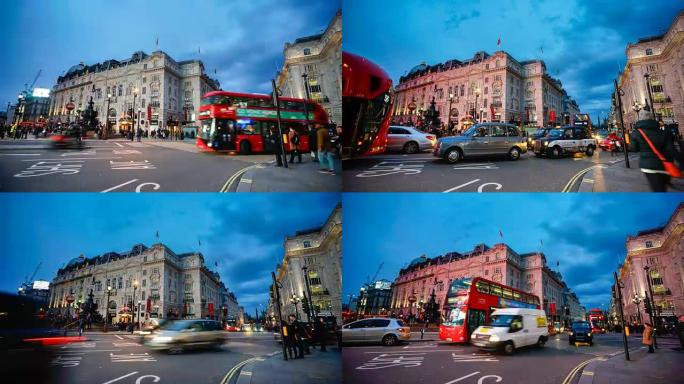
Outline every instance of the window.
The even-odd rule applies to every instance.
[[[119,277],[118,280],[118,288],[121,289],[123,288],[123,281],[122,277]]]
[[[311,286],[312,285],[321,285],[321,281],[320,277],[309,278]]]
[[[311,242],[309,241],[304,241],[303,243],[303,247],[306,248],[310,248],[311,246]]]
[[[485,270],[484,272],[485,276],[489,276],[488,275],[489,270]]]
[[[490,286],[488,282],[486,282],[479,280],[476,284],[476,288],[478,292],[483,293],[487,293],[487,295],[490,291]]]
[[[501,296],[502,296],[502,290],[501,286],[494,284],[492,284],[490,288],[490,293],[494,295]]]
[[[158,274],[159,272],[159,268],[155,267],[152,272],[154,274]]]
[[[646,241],[645,243],[645,247],[648,248],[652,248],[653,246],[653,245],[652,241]]]
[[[513,297],[513,296],[512,292],[510,288],[503,288],[502,293],[503,291],[503,297],[507,299],[512,299]]]
[[[310,92],[313,93],[320,93],[321,91],[321,86],[317,84],[318,85],[310,85]]]
[[[118,96],[122,96],[123,94],[123,89],[122,85],[119,85],[118,88]]]
[[[316,69],[316,65],[314,64],[306,64],[304,67],[306,73],[310,73],[315,71]]]
[[[652,48],[647,48],[645,51],[646,55],[653,55],[653,51]]]
[[[146,279],[143,279],[142,282],[142,287],[146,287]]]
[[[310,48],[304,48],[303,50],[303,54],[306,55],[304,56],[311,55],[311,51]]]
[[[146,87],[142,87],[142,93],[143,95],[146,94]]]

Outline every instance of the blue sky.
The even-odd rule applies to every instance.
[[[282,65],[284,44],[297,38],[318,33],[325,29],[340,6],[339,0],[298,1],[294,0],[248,0],[236,1],[204,0],[200,1],[170,0],[138,1],[134,0],[104,1],[67,0],[59,1],[38,0],[34,1],[3,1],[0,7],[0,33],[2,37],[3,53],[0,63],[0,109],[5,110],[8,102],[16,103],[16,97],[24,88],[25,83],[31,83],[39,69],[43,71],[35,86],[51,88],[59,75],[81,61],[91,64],[109,59],[127,59],[138,49],[149,53],[155,50],[155,40],[159,37],[159,48],[177,60],[196,59],[201,57],[210,76],[218,78],[223,89],[237,91],[270,92],[270,80],[275,76],[276,66]]]
[[[82,193],[0,194],[0,205],[4,208],[0,225],[3,230],[3,239],[0,244],[3,266],[0,270],[0,291],[15,292],[26,276],[31,274],[37,265],[43,262],[35,278],[49,280],[55,277],[57,270],[73,258],[83,254],[88,258],[111,251],[120,252],[130,250],[135,243],[142,243],[148,246],[157,242],[155,231],[159,231],[160,241],[177,253],[201,251],[209,268],[216,270],[215,261],[222,279],[229,289],[235,292],[240,304],[253,316],[255,308],[266,309],[271,273],[282,259],[284,237],[297,231],[322,225],[339,200],[339,194],[284,194],[225,195],[204,193],[132,194],[88,194]]]
[[[551,75],[560,78],[565,88],[578,102],[582,111],[590,113],[595,122],[599,112],[606,117],[610,107],[610,98],[617,70],[624,67],[626,46],[639,38],[663,33],[670,25],[678,11],[683,8],[680,0],[643,1],[639,0],[500,0],[496,1],[418,0],[391,1],[344,0],[343,5],[344,50],[364,56],[382,66],[397,84],[400,76],[422,62],[434,64],[451,59],[470,59],[476,51],[484,50],[490,53],[503,49],[519,60],[539,58],[544,60]],[[496,47],[499,36],[503,43]]]
[[[556,262],[560,260],[560,271],[571,289],[577,293],[582,304],[589,308],[609,304],[612,275],[618,264],[624,260],[626,237],[642,230],[664,225],[678,204],[684,201],[684,194],[583,194],[567,195],[544,193],[468,194],[455,195],[406,193],[402,194],[375,194],[348,193],[343,196],[343,299],[346,303],[350,294],[358,295],[359,287],[374,275],[380,264],[384,262],[378,277],[393,281],[410,261],[424,254],[431,258],[451,251],[464,252],[483,242],[490,246],[500,242],[499,229],[503,234],[505,243],[518,253],[540,251],[541,241],[550,267],[556,270]]]

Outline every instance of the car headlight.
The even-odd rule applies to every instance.
[[[164,343],[170,342],[172,339],[172,337],[166,336],[157,336],[152,339],[153,342]]]
[[[500,341],[500,339],[498,335],[490,335],[489,341],[495,341],[493,342]]]
[[[548,140],[547,142],[544,142],[544,146],[548,146],[549,144]]]
[[[575,335],[573,334],[575,333],[571,331],[569,334],[571,336]]]
[[[588,336],[592,336],[592,333],[590,332],[587,333]]]

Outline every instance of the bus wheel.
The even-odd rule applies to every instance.
[[[505,354],[509,355],[513,354],[513,353],[515,349],[514,345],[512,341],[508,341],[503,347],[503,350]]]
[[[245,140],[242,140],[240,144],[240,154],[246,155],[251,154],[251,145],[249,141]]]

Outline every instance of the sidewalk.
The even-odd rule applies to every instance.
[[[439,334],[438,332],[430,331],[425,332],[422,339],[421,340],[421,335],[420,331],[416,331],[412,330],[411,334],[411,338],[409,341],[410,343],[421,342],[439,341]]]
[[[580,184],[578,192],[652,192],[646,178],[640,170],[638,157],[634,158],[630,156],[630,168],[626,168],[624,158],[609,166],[595,168],[585,174]],[[672,183],[674,187],[669,189],[670,192],[684,191],[684,179],[672,179]]]
[[[681,382],[682,363],[684,362],[684,352],[679,345],[678,339],[674,341],[663,337],[663,343],[659,342],[659,347],[654,354],[649,354],[647,348],[643,347],[636,350],[630,350],[630,361],[626,361],[623,352],[604,361],[596,360],[586,366],[581,374],[578,384],[647,384],[672,383]]]
[[[315,384],[331,384],[342,383],[341,373],[342,369],[342,357],[339,349],[328,347],[326,353],[311,349],[311,355],[305,355],[305,359],[291,359],[285,362],[281,352],[268,357],[250,359],[248,363],[243,366],[237,378],[236,384],[266,384],[270,383]]]
[[[302,163],[288,163],[288,168],[278,167],[275,164],[274,155],[270,155],[270,161],[267,163],[254,165],[245,171],[237,182],[236,192],[338,192],[342,191],[342,177],[340,171],[336,175],[319,173],[319,164],[311,161],[310,155],[304,154],[302,159]]]

